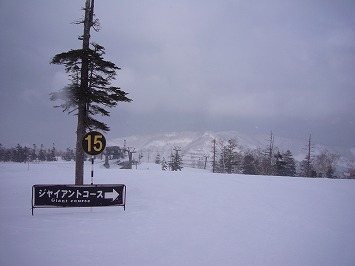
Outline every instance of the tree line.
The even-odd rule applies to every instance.
[[[340,155],[324,150],[317,154],[315,154],[311,136],[305,146],[306,154],[305,158],[300,162],[296,161],[291,150],[282,151],[274,145],[274,136],[271,131],[270,137],[265,148],[248,149],[238,144],[236,138],[232,138],[226,141],[222,139],[212,141],[210,154],[198,157],[197,162],[193,160],[186,164],[191,167],[206,169],[208,161],[210,162],[211,172],[218,173],[256,175],[279,176],[289,176],[335,178],[342,178],[342,176],[337,176],[336,170]],[[184,155],[181,155],[181,147],[174,147],[168,159],[162,158],[161,160],[159,150],[156,154],[155,163],[162,165],[162,170],[170,170],[174,171],[182,169]],[[351,166],[348,170],[348,178],[355,176],[355,171]]]
[[[0,144],[0,162],[17,162],[21,163],[28,162],[32,162],[39,161],[37,162],[50,161],[57,161],[59,157],[63,160],[68,161],[75,160],[74,150],[70,148],[67,148],[66,151],[58,151],[55,147],[54,142],[52,148],[45,148],[42,143],[39,147],[35,144],[33,144],[32,147],[23,146],[18,143],[15,147],[7,148]]]
[[[291,151],[280,151],[274,144],[274,137],[272,132],[267,146],[263,149],[259,148],[255,149],[246,149],[239,145],[236,139],[229,139],[228,141],[218,140],[213,140],[211,162],[212,172],[221,173],[238,173],[250,175],[263,175],[286,176],[318,177],[337,178],[336,173],[336,168],[340,155],[324,151],[316,155],[313,154],[313,145],[310,137],[306,147],[307,153],[304,159],[299,163],[295,160]]]
[[[282,151],[277,148],[274,144],[274,137],[272,133],[265,148],[247,149],[238,144],[236,138],[232,138],[226,141],[221,139],[212,141],[210,154],[204,156],[203,160],[199,160],[198,168],[207,168],[207,158],[209,158],[212,173],[225,173],[229,174],[236,173],[250,175],[261,175],[314,177],[337,178],[336,170],[340,155],[325,150],[315,155],[311,135],[305,147],[307,152],[304,158],[301,162],[297,162],[290,150]],[[51,161],[55,161],[59,158],[68,161],[75,160],[75,151],[69,147],[64,151],[57,151],[53,142],[52,148],[45,148],[43,144],[38,147],[34,143],[32,147],[22,146],[18,143],[16,147],[10,148],[6,148],[0,144],[0,161],[5,162]],[[161,158],[158,151],[155,158],[155,164],[161,164],[162,170],[181,171],[184,165],[183,160],[182,148],[175,146],[167,159]],[[125,148],[122,149],[118,147],[107,147],[106,154],[112,159],[122,159],[126,157]],[[349,167],[347,179],[355,177],[355,169]],[[141,152],[138,163],[143,156]]]

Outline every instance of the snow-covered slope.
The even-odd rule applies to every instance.
[[[230,139],[235,138],[240,146],[244,149],[266,148],[269,143],[270,135],[261,135],[249,136],[236,131],[230,131],[226,132],[176,132],[152,134],[148,135],[130,136],[122,138],[118,138],[108,141],[108,145],[115,146],[123,146],[126,139],[127,146],[136,148],[136,151],[143,154],[143,162],[152,162],[158,151],[162,157],[168,158],[175,145],[181,147],[185,162],[191,161],[202,160],[207,156],[212,154],[212,143],[213,139],[226,141]],[[290,150],[293,154],[296,160],[300,161],[304,159],[308,140],[303,140],[279,137],[275,135],[274,139],[275,141],[274,146],[283,151]],[[337,153],[342,156],[340,164],[344,166],[355,159],[355,154],[351,148],[344,148],[318,145],[314,142],[313,149],[315,155],[326,149],[330,152]]]
[[[355,180],[312,179],[297,178],[212,174],[207,171],[185,168],[180,172],[154,170],[155,165],[143,164],[136,170],[105,169],[99,164],[95,165],[94,184],[127,184],[127,200],[126,211],[121,207],[36,209],[31,217],[31,186],[35,184],[72,184],[74,180],[74,162],[30,164],[29,171],[26,164],[0,163],[1,192],[0,197],[0,265],[69,265],[97,265],[154,266],[158,265],[187,266],[283,265],[324,266],[343,265],[355,265]],[[85,167],[85,184],[89,183],[91,166],[89,162]]]

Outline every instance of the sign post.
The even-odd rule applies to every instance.
[[[99,132],[95,131],[90,131],[83,136],[82,141],[82,147],[85,153],[86,153],[91,156],[91,161],[92,165],[91,172],[91,185],[93,185],[94,162],[94,156],[99,154],[103,152],[106,146],[106,140],[104,136]]]
[[[91,175],[91,185],[33,185],[32,190],[32,216],[35,208],[67,207],[91,207],[114,206],[123,206],[125,211],[126,195],[126,186],[123,184],[110,184],[94,185],[93,182],[94,156],[103,152],[106,146],[106,139],[102,134],[96,131],[91,131],[84,135],[82,142],[82,149],[89,155],[91,155],[92,166]]]

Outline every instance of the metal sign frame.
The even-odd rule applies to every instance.
[[[81,207],[93,207],[116,206],[122,206],[125,211],[126,199],[126,186],[123,184],[108,184],[86,185],[57,185],[52,184],[48,185],[32,185],[32,215],[35,208],[50,208]]]

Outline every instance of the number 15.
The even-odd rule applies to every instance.
[[[98,152],[102,151],[103,147],[103,144],[101,140],[103,136],[101,135],[96,135],[95,134],[94,139],[92,144],[92,137],[93,136],[89,135],[84,139],[87,140],[88,148],[88,152],[92,152],[92,145],[94,150],[94,151]]]

